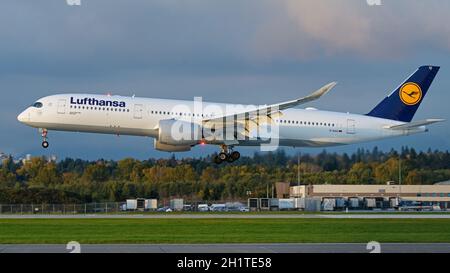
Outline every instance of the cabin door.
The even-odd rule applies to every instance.
[[[66,101],[65,99],[61,99],[58,101],[57,112],[59,114],[65,114],[66,110]]]
[[[348,119],[347,122],[347,134],[354,134],[356,133],[356,129],[355,120],[351,119]]]
[[[135,104],[134,107],[134,119],[142,119],[143,115],[143,105],[141,104]]]

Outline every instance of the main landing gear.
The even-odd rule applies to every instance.
[[[221,145],[221,152],[213,158],[215,164],[220,164],[223,162],[227,162],[231,163],[239,159],[240,157],[240,153],[236,151],[233,151],[233,147],[231,146]]]
[[[48,130],[46,129],[42,129],[42,134],[41,134],[43,139],[42,146],[43,148],[47,149],[49,146],[49,142],[47,140]]]

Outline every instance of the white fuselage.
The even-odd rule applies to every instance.
[[[229,104],[202,102],[202,109],[196,109],[194,101],[143,98],[84,94],[63,94],[45,97],[39,100],[39,107],[31,106],[18,116],[19,121],[33,127],[51,130],[125,135],[144,136],[158,138],[158,125],[161,120],[178,119],[200,124],[201,120],[210,117],[220,116],[220,110],[230,106]],[[341,145],[369,141],[421,132],[427,130],[423,125],[413,130],[390,130],[386,127],[405,123],[397,121],[372,117],[364,115],[315,110],[316,109],[289,109],[281,111],[282,115],[274,119],[279,126],[279,146],[316,147]],[[244,139],[235,145],[250,146],[259,145],[261,141],[257,139]]]

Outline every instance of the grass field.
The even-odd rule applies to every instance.
[[[73,240],[83,243],[293,243],[308,242],[315,243],[326,242],[330,243],[343,242],[367,242],[372,240],[383,242],[450,242],[450,219],[0,219],[0,244],[11,244],[66,243]]]

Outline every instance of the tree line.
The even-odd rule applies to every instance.
[[[399,151],[394,150],[384,152],[375,147],[372,151],[360,149],[351,154],[330,153],[324,150],[317,155],[303,154],[299,156],[286,154],[284,150],[265,153],[256,153],[252,156],[243,157],[235,163],[217,166],[211,163],[213,155],[202,158],[168,159],[159,159],[137,160],[129,157],[119,161],[105,160],[90,161],[69,158],[56,162],[52,162],[40,157],[36,157],[24,162],[14,162],[11,157],[3,161],[0,170],[0,203],[74,203],[116,201],[139,197],[165,199],[173,197],[180,197],[195,201],[230,200],[244,200],[250,197],[263,197],[275,182],[289,182],[295,186],[300,178],[301,184],[384,184],[388,181],[399,182],[399,161],[401,170],[403,184],[431,184],[450,179],[450,155],[448,151],[425,151],[417,152],[412,148],[404,147]]]

